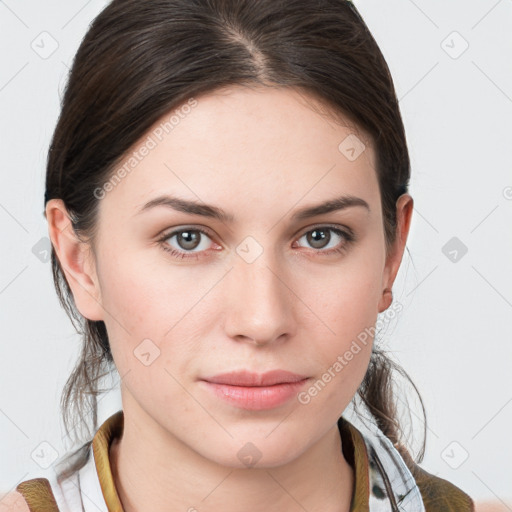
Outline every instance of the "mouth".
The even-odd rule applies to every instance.
[[[295,396],[310,378],[306,376],[297,374],[283,370],[275,370],[261,374],[244,371],[225,373],[201,379],[206,388],[217,397],[236,407],[248,410],[263,410],[275,408],[286,403]]]

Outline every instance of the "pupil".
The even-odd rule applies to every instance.
[[[307,241],[313,246],[316,248],[323,247],[322,242],[326,241],[325,240],[329,241],[330,237],[330,235],[325,235],[328,230],[320,229],[316,229],[311,232],[310,237],[312,240]],[[319,244],[318,246],[314,244]]]
[[[198,246],[199,234],[195,231],[182,231],[178,236],[179,244],[184,249],[193,249]]]

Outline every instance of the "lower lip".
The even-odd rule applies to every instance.
[[[305,379],[291,383],[285,383],[268,386],[255,387],[241,386],[235,386],[224,384],[213,383],[206,381],[202,381],[215,394],[229,403],[243,409],[252,410],[263,410],[275,408],[287,402],[295,396],[309,379]]]

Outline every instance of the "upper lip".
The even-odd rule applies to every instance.
[[[201,379],[211,383],[232,385],[235,386],[269,386],[284,383],[292,383],[301,381],[307,378],[306,376],[297,374],[279,369],[260,374],[244,370],[220,374],[210,377]]]

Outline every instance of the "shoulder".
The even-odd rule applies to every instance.
[[[408,465],[420,490],[425,506],[426,512],[475,512],[475,506],[473,500],[461,489],[445,479],[433,475],[422,468],[416,463],[409,461]]]
[[[35,512],[39,511],[52,512],[60,512],[55,499],[49,479],[43,478],[36,478],[24,481],[18,484],[15,490],[8,493],[0,500],[0,512]]]
[[[0,510],[3,512],[30,512],[29,507],[25,499],[22,494],[17,491],[12,491],[3,496],[0,501]]]

